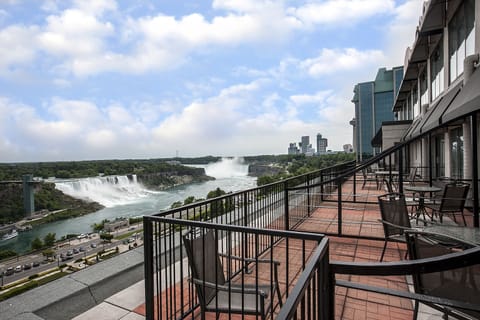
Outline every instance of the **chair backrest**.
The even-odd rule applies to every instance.
[[[382,195],[378,197],[382,220],[398,226],[403,227],[403,228],[398,228],[387,224],[383,224],[385,235],[385,237],[389,237],[393,235],[402,235],[404,232],[404,228],[412,228],[411,227],[405,197],[403,194],[395,193],[387,193],[389,194]]]
[[[222,285],[226,283],[223,271],[223,267],[218,252],[218,243],[214,236],[214,232],[212,231],[197,230],[198,232],[192,230],[182,236],[193,278],[202,281],[208,282],[217,285]],[[204,306],[210,302],[216,294],[216,289],[207,287],[200,284],[196,283],[196,290],[200,300],[200,303]]]
[[[412,167],[410,170],[410,171],[407,177],[407,180],[410,185],[414,185],[415,183],[416,174],[417,170],[417,167]]]
[[[413,276],[414,288],[416,293],[426,294],[432,296],[477,304],[480,304],[480,265],[473,265],[473,266],[438,272],[417,274]],[[407,232],[406,236],[407,242],[408,252],[411,259],[420,259],[436,257],[458,251],[458,246],[464,246],[463,242],[455,245],[453,239],[448,239],[448,246],[441,244],[442,238],[436,239],[430,235],[425,238],[425,234],[417,233],[412,234]],[[467,310],[461,310],[461,312],[480,318],[480,313]],[[452,250],[452,246],[456,248]]]
[[[445,185],[444,191],[439,210],[442,212],[454,212],[463,211],[465,204],[469,188],[469,184],[463,184],[454,183]]]

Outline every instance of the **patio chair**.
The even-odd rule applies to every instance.
[[[204,320],[206,312],[215,312],[218,319],[220,313],[231,313],[256,315],[264,319],[273,306],[273,292],[277,292],[278,304],[282,306],[281,296],[278,281],[278,273],[277,269],[280,263],[274,260],[242,258],[234,256],[227,256],[218,252],[218,243],[213,231],[199,231],[203,234],[196,234],[192,231],[183,235],[183,240],[191,271],[191,280],[195,286],[199,301],[201,310],[201,318]],[[242,283],[236,284],[231,281],[233,279],[226,279],[222,262],[222,257],[242,261],[245,263],[245,269],[247,269],[247,264],[262,263],[266,263],[272,266],[267,270],[273,270],[273,278],[271,283],[254,285]],[[248,273],[248,269],[244,272]]]
[[[427,295],[442,299],[447,299],[480,305],[480,265],[473,265],[473,266],[458,268],[441,272],[414,274],[413,281],[415,293]],[[469,245],[461,242],[457,239],[449,238],[443,235],[438,235],[416,231],[412,232],[407,231],[406,235],[408,251],[411,259],[419,259],[436,257],[458,251],[460,247],[467,249]],[[457,319],[480,319],[480,313],[472,310],[460,310],[455,308],[442,306],[439,304],[428,303],[429,306],[443,312],[446,320],[450,314]],[[414,319],[417,319],[419,305],[419,301],[415,301]]]
[[[470,185],[466,184],[457,183],[453,183],[445,185],[444,191],[439,204],[438,202],[428,203],[425,204],[425,207],[432,210],[432,217],[434,214],[438,214],[441,224],[443,221],[443,214],[451,214],[456,223],[455,215],[459,213],[461,214],[465,227],[467,225],[464,214],[464,208]]]
[[[406,176],[405,181],[407,183],[410,185],[415,185],[416,174],[417,172],[417,167],[413,167],[411,168],[410,169],[409,174]]]
[[[364,189],[366,185],[367,182],[375,182],[376,184],[376,186],[377,190],[379,186],[379,182],[375,174],[373,173],[368,172],[366,168],[364,168],[363,170],[362,168],[363,182],[362,189]]]
[[[388,241],[393,240],[397,242],[405,242],[404,232],[407,230],[411,230],[411,226],[404,194],[394,193],[388,193],[378,197],[379,205],[381,213],[381,219],[379,220],[383,226],[385,237],[385,241],[381,255],[380,261],[383,261],[384,256]]]

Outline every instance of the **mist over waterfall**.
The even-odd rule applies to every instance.
[[[55,181],[55,187],[64,193],[73,197],[90,201],[95,201],[107,207],[112,207],[137,202],[155,192],[146,189],[142,184],[138,183],[136,175],[130,175],[128,176],[116,176],[94,177],[71,180],[59,181]]]
[[[236,158],[223,158],[217,162],[211,163],[205,166],[205,171],[207,175],[218,179],[234,177],[247,176],[248,172],[248,165],[245,163],[243,158],[234,157]]]

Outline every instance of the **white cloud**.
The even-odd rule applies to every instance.
[[[328,1],[316,2],[309,2],[303,6],[296,8],[289,8],[288,12],[296,16],[300,20],[307,25],[315,24],[338,27],[340,25],[351,24],[379,14],[383,14],[392,12],[395,6],[394,0],[326,0]]]
[[[309,104],[321,104],[325,103],[326,99],[332,94],[332,90],[324,90],[326,91],[321,91],[316,93],[312,95],[306,94],[292,95],[290,98],[294,103],[298,105]]]
[[[315,77],[335,73],[340,73],[344,71],[350,71],[355,69],[364,68],[370,64],[373,68],[382,64],[385,59],[383,52],[379,50],[370,50],[362,51],[354,48],[338,49],[328,49],[323,49],[318,57],[307,59],[301,62],[301,67],[305,69],[310,75]]]
[[[385,35],[387,44],[386,51],[389,65],[403,65],[406,49],[407,47],[412,46],[415,38],[416,29],[422,12],[423,0],[408,0],[394,9],[394,18],[388,27]],[[396,35],[393,37],[390,35]]]
[[[35,35],[37,31],[37,27],[26,27],[17,25],[13,25],[0,30],[0,73],[4,73],[20,65],[24,65],[34,60],[36,53],[33,45],[35,42]]]

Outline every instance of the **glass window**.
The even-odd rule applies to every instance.
[[[421,97],[420,99],[421,105],[429,104],[428,103],[428,87],[427,82],[426,71],[424,71],[420,76],[420,93]]]
[[[434,176],[438,178],[438,177],[442,177],[445,176],[445,154],[444,135],[434,137],[435,141],[434,162]]]
[[[418,101],[418,90],[416,85],[415,85],[412,91],[412,95],[413,111],[413,118],[416,118],[420,113],[420,107]]]
[[[443,41],[444,40],[440,39],[439,44],[432,54],[430,58],[431,72],[431,95],[432,101],[438,97],[443,90],[444,86],[443,84],[444,82],[443,77],[444,79],[444,73],[443,50]]]
[[[448,38],[449,46],[449,60],[450,82],[453,82],[459,75],[463,73],[464,65],[463,65],[465,57],[474,53],[475,42],[474,38],[475,12],[475,0],[467,0],[461,4],[452,18],[449,23],[448,29],[449,40]]]
[[[456,178],[459,179],[463,178],[463,153],[464,155],[463,148],[463,128],[458,128],[450,131],[451,143],[451,172],[452,178]]]

